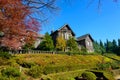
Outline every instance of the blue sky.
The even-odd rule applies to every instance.
[[[112,2],[112,0],[101,0],[103,1],[100,10],[96,7],[98,7],[98,3],[96,2],[99,0],[94,0],[94,1],[87,9],[87,6],[90,0],[70,0],[71,2],[67,4],[63,0],[59,0],[59,3],[56,4],[60,7],[60,10],[55,14],[50,17],[49,22],[42,26],[42,29],[40,33],[43,34],[46,32],[51,32],[51,30],[56,30],[65,24],[69,24],[71,28],[74,32],[76,35],[76,37],[78,37],[87,33],[90,33],[94,40],[100,41],[98,40],[106,41],[106,39],[111,40],[120,38],[120,4]]]

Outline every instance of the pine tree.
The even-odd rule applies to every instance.
[[[94,50],[95,52],[100,53],[101,53],[101,51],[99,43],[96,41],[93,42]]]
[[[118,39],[118,46],[120,46],[120,39]]]
[[[115,53],[117,53],[117,43],[115,39],[113,39],[112,44],[113,44],[112,48],[112,52]]]
[[[44,39],[40,44],[38,48],[42,50],[50,51],[54,49],[53,41],[50,35],[48,34],[50,33],[46,33]]]
[[[114,47],[117,47],[117,43],[115,39],[113,39],[113,43],[112,41]]]
[[[102,54],[105,52],[105,48],[102,41],[100,40],[99,46],[100,44],[100,50]]]
[[[110,40],[109,42],[107,38],[106,45],[106,52],[111,53],[112,51],[113,44]]]
[[[104,47],[103,42],[100,40],[100,45],[103,49]]]

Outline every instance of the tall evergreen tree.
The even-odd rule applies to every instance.
[[[101,53],[100,46],[98,42],[96,41],[93,42],[94,50],[95,52],[100,53]]]
[[[100,40],[100,45],[103,49],[104,47],[103,42]]]
[[[110,53],[114,51],[113,50],[112,47],[113,49],[113,44],[110,40],[109,42],[107,38],[106,45],[106,52]]]
[[[50,33],[46,33],[44,39],[40,44],[38,48],[41,50],[43,50],[50,51],[54,49],[53,41],[50,35],[48,34]]]
[[[120,39],[118,39],[118,46],[120,46]]]
[[[105,48],[103,42],[100,40],[99,46],[100,44],[100,50],[102,54],[105,52]]]
[[[112,51],[113,53],[117,53],[117,43],[115,39],[113,39],[112,44],[113,44],[112,47]]]
[[[109,50],[108,43],[109,43],[107,38],[105,45],[106,51],[107,53]]]
[[[112,41],[113,45],[113,47],[117,47],[117,43],[115,39],[113,39],[113,43]]]

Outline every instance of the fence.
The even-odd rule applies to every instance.
[[[12,51],[12,50],[8,52],[11,54],[37,54],[35,53],[39,54],[42,53],[55,54],[63,54],[67,52],[59,51],[46,51],[34,50],[16,50]]]

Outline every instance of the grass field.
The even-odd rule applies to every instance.
[[[49,76],[53,78],[54,78],[53,80],[55,80],[55,78],[56,78],[61,77],[58,75],[62,75],[66,74],[67,78],[69,78],[69,76],[73,75],[73,77],[78,76],[76,75],[81,75],[81,74],[84,70],[85,69],[91,69],[99,67],[96,65],[103,62],[103,57],[104,59],[105,64],[107,62],[113,62],[113,60],[107,57],[100,55],[74,55],[70,56],[65,54],[15,54],[12,58],[8,59],[6,59],[0,58],[0,69],[1,71],[4,67],[4,69],[11,66],[12,67],[14,67],[20,70],[21,71],[21,75],[23,79],[27,80],[30,79],[30,80],[39,79],[41,77],[45,77],[45,75]],[[40,72],[41,74],[36,77],[37,72],[37,70],[39,71],[39,69],[36,68],[39,67],[41,69]],[[30,71],[36,72],[35,74],[32,73],[28,74],[29,70]],[[19,78],[14,79],[16,80]],[[75,75],[72,74],[74,73]],[[21,65],[21,69],[20,67]],[[60,74],[57,74],[58,73]]]

